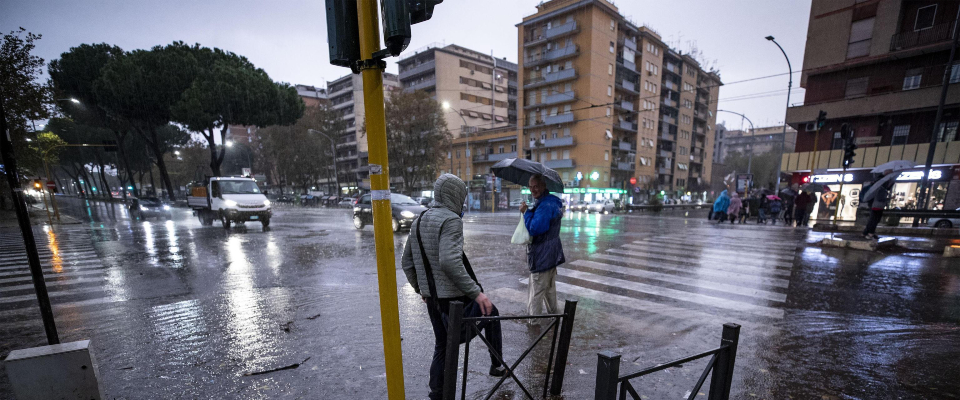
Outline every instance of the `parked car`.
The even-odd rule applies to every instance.
[[[615,207],[614,201],[610,199],[600,199],[602,200],[597,200],[590,204],[586,206],[586,211],[589,212],[605,213],[614,211]]]
[[[568,210],[572,212],[576,212],[585,211],[585,209],[588,204],[589,203],[572,200],[568,206]]]
[[[413,199],[405,195],[395,193],[391,193],[390,197],[392,216],[392,231],[397,232],[403,229],[409,229],[412,223],[426,208]],[[354,207],[354,211],[353,222],[356,229],[362,230],[366,224],[371,224],[373,220],[372,206],[370,193],[361,196]]]
[[[291,204],[294,202],[294,197],[290,195],[279,195],[274,200],[276,203]]]
[[[155,217],[158,219],[168,219],[172,218],[172,211],[170,206],[162,202],[159,198],[153,197],[145,197],[143,198],[135,199],[136,209],[132,211],[132,215],[136,215],[139,219],[144,220],[150,217]]]
[[[338,203],[338,207],[345,208],[352,208],[356,204],[357,200],[356,198],[346,197],[348,198],[344,198]]]
[[[518,199],[514,199],[510,201],[509,206],[509,208],[514,209],[519,209],[523,201],[523,199],[519,198]]]
[[[947,228],[960,227],[960,218],[930,218],[928,222],[929,226],[940,228]],[[956,211],[960,211],[959,207]]]
[[[433,201],[433,198],[429,197],[418,197],[413,199],[418,202],[420,205],[427,206]]]

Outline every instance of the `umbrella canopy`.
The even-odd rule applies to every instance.
[[[545,166],[541,163],[530,160],[518,158],[510,158],[499,161],[490,168],[495,176],[516,184],[527,187],[530,177],[539,174],[543,175],[546,179],[546,186],[549,191],[555,193],[562,193],[565,189],[560,175],[554,170]]]
[[[772,201],[773,200],[781,200],[781,198],[775,195],[767,195],[766,197],[767,199]]]
[[[821,192],[830,191],[827,186],[819,183],[808,183],[802,187],[802,190],[809,193],[816,192]]]
[[[902,173],[898,172],[893,172],[884,176],[872,184],[863,195],[863,202],[869,202],[873,200],[880,188],[892,181]]]
[[[882,173],[888,170],[894,171],[898,171],[915,168],[918,165],[915,162],[906,160],[895,160],[880,165],[876,167],[871,170],[872,173]]]

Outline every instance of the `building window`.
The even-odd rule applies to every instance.
[[[609,152],[610,151],[606,150],[604,152],[604,161],[609,160]]]
[[[608,67],[608,73],[609,75],[613,75],[614,69],[613,64],[609,64]]]
[[[909,90],[919,88],[922,76],[922,69],[917,68],[915,69],[911,69],[906,72],[903,84],[903,90]]]
[[[511,150],[509,151],[514,152],[518,151],[517,150],[517,145],[515,144],[511,144]]]
[[[914,31],[918,31],[926,29],[933,27],[937,8],[936,4],[927,6],[918,9],[916,18],[915,23]]]
[[[456,158],[459,159],[461,155],[460,150],[457,150],[456,153]]]
[[[611,41],[609,45],[609,49],[610,53],[615,53],[615,43]]]
[[[504,153],[504,147],[502,144],[498,149],[498,153]]]
[[[894,127],[892,140],[890,145],[901,145],[906,144],[909,134],[910,129],[911,125],[899,125]]]
[[[447,159],[448,158],[449,160],[452,156],[451,152],[448,151]]]
[[[845,98],[849,99],[854,98],[865,96],[867,91],[869,81],[869,77],[863,77],[861,78],[849,79],[846,84],[845,94]]]
[[[851,28],[848,45],[847,58],[854,58],[869,55],[870,47],[872,36],[875,18],[868,18],[851,23]]]
[[[956,63],[951,66],[950,79],[950,83],[956,83],[960,82],[960,63]]]
[[[958,122],[954,120],[953,122],[941,123],[938,132],[938,141],[944,142],[948,142],[953,141],[957,139],[957,132]]]
[[[608,88],[607,92],[608,96],[612,96],[613,94],[613,87],[609,85],[608,84]]]
[[[610,30],[613,31],[615,30],[615,21],[612,19],[611,18],[610,25]]]
[[[565,159],[565,160],[570,158],[570,150],[564,150],[562,154],[563,159]]]
[[[835,149],[834,150],[843,148],[843,143],[844,141],[842,137],[841,132],[837,131],[839,132],[835,132],[831,149]]]
[[[608,116],[608,117],[612,115],[612,109],[609,107],[607,107],[606,110],[606,116]]]

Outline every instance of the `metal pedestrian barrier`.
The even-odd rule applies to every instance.
[[[606,351],[598,353],[598,359],[596,383],[595,400],[615,400],[619,391],[619,400],[625,400],[628,392],[633,400],[641,400],[640,396],[629,380],[709,356],[710,360],[690,394],[687,400],[694,400],[709,374],[713,371],[708,398],[710,400],[728,400],[730,392],[739,337],[740,325],[727,322],[723,327],[720,347],[712,350],[624,375],[619,374],[621,355]]]
[[[544,379],[542,395],[545,399],[548,391],[557,396],[561,392],[571,338],[577,302],[569,300],[565,302],[563,314],[481,317],[463,318],[463,304],[459,302],[450,302],[447,332],[460,332],[464,324],[468,330],[465,344],[461,390],[461,400],[466,398],[467,377],[470,349],[470,338],[478,337],[507,371],[483,399],[490,399],[503,384],[508,377],[513,379],[529,400],[535,398],[514,373],[517,367],[524,359],[541,341],[546,335],[552,332],[552,338],[549,357]],[[496,354],[487,338],[481,334],[477,324],[485,321],[529,320],[548,319],[550,323],[537,338],[517,359],[512,365],[508,365],[503,359],[501,354]],[[456,365],[459,357],[459,334],[448,334],[444,376],[443,400],[452,400],[456,399],[457,369],[449,367]]]

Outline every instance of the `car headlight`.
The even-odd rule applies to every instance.
[[[271,204],[272,203],[268,200],[264,200],[263,204],[265,207],[269,207]]]
[[[401,212],[400,215],[405,218],[412,218],[416,215],[414,213],[410,211],[405,210]]]
[[[139,209],[143,211],[147,211],[149,209],[146,207],[141,205],[140,207],[139,205]]]
[[[168,205],[164,205],[162,206],[163,210],[170,210],[170,206]]]
[[[235,207],[237,206],[237,202],[232,200],[224,200],[224,205],[227,207]]]

